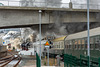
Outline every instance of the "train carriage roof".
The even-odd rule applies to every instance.
[[[82,32],[81,32],[69,35],[68,36],[66,39],[67,40],[75,39],[87,37],[87,30]],[[96,27],[98,28],[90,29],[90,36],[93,36],[100,35],[100,27]]]
[[[59,41],[63,41],[66,36],[62,36],[64,37],[60,37],[53,40],[55,42]]]

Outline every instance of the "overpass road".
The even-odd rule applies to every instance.
[[[39,24],[39,10],[42,10],[42,24],[49,24],[57,22],[65,23],[78,22],[87,22],[87,10],[85,9],[79,9],[63,8],[51,8],[35,7],[16,7],[12,6],[14,7],[8,6],[0,6],[0,28],[7,27],[5,28],[10,27],[16,27],[20,26],[18,27],[27,26],[31,26],[35,24]],[[100,10],[96,10],[92,9],[90,11],[90,22],[99,22],[100,16],[99,18],[100,14]]]

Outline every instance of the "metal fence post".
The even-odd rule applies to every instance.
[[[70,61],[71,63],[70,62],[70,67],[72,67],[72,52],[71,54],[70,58],[71,57]]]
[[[88,60],[88,67],[90,67],[90,58],[91,57],[87,56]]]
[[[80,67],[82,66],[81,62],[82,62],[81,58],[81,54],[80,57]]]
[[[98,60],[99,66],[100,67],[100,56]]]
[[[40,64],[40,59],[37,53],[36,54],[36,67],[41,67]]]
[[[49,65],[49,47],[47,48],[48,50],[48,67]]]

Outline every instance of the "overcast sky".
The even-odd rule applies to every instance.
[[[86,5],[85,5],[87,3],[87,0],[63,0],[61,1],[62,3],[69,3],[71,1],[73,3],[73,5],[75,5],[75,7],[81,7],[80,5],[77,6],[77,4],[84,4],[84,6],[82,6],[83,9],[85,7],[86,8]],[[9,0],[9,4],[10,6],[21,6],[21,3],[19,2],[20,0]],[[92,8],[94,8],[97,7],[97,5],[100,5],[100,0],[90,0],[90,4],[95,4],[95,5],[92,5]],[[0,3],[4,4],[5,6],[8,6],[8,1],[7,0],[0,0]],[[69,4],[61,4],[61,7],[68,8],[69,7]],[[35,0],[35,1],[43,1],[43,0]],[[41,5],[38,3],[38,5]],[[93,6],[95,6],[95,7],[93,7]],[[37,6],[37,5],[34,5]],[[36,3],[35,3],[36,4]],[[75,4],[76,4],[76,5]],[[74,8],[74,7],[73,7]]]
[[[69,3],[70,1],[72,1],[73,3],[86,4],[87,0],[62,0],[62,3]],[[18,5],[19,4],[19,2],[17,2],[17,1],[20,1],[20,0],[9,0],[10,2],[9,2],[9,5]],[[8,1],[7,0],[0,0],[0,3],[3,3],[4,5],[8,5]],[[98,3],[100,4],[100,0],[91,0],[92,3],[96,3],[97,5]],[[37,1],[37,0],[36,0]],[[16,2],[15,2],[16,1]]]
[[[69,3],[71,1],[69,0],[62,0],[62,3]]]
[[[21,0],[9,0],[9,5],[12,6],[16,6],[20,5],[19,1]],[[8,5],[8,1],[6,0],[0,0],[0,3],[4,4],[6,7]],[[69,3],[71,1],[69,0],[62,0],[62,3]]]

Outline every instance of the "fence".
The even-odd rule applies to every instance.
[[[12,6],[25,7],[42,7],[55,8],[69,8],[69,3],[49,3],[45,1],[40,0],[42,1],[41,2],[36,0],[32,1],[33,0],[26,1],[22,0],[24,1],[17,1],[19,0],[14,1],[6,0],[0,0],[0,6]]]
[[[40,64],[40,59],[37,53],[36,54],[36,65],[37,67],[41,67]]]
[[[36,0],[32,1],[33,0],[25,1],[24,0],[22,1],[14,0],[16,1],[10,0],[0,0],[0,6],[12,6],[25,7],[39,7],[52,8],[70,8],[69,3],[61,3],[63,2],[58,3],[54,3],[46,2],[46,0],[42,0],[44,1],[40,0],[42,1],[40,2]],[[71,4],[73,9],[87,9],[87,4],[79,4],[73,3]],[[100,10],[100,5],[96,4],[90,4],[90,9],[96,9]]]
[[[89,67],[89,58],[90,60],[90,67],[100,67],[100,58],[98,58],[90,57],[90,58],[87,56],[80,55],[80,58],[78,58],[74,56],[66,54],[64,54],[64,67]]]

